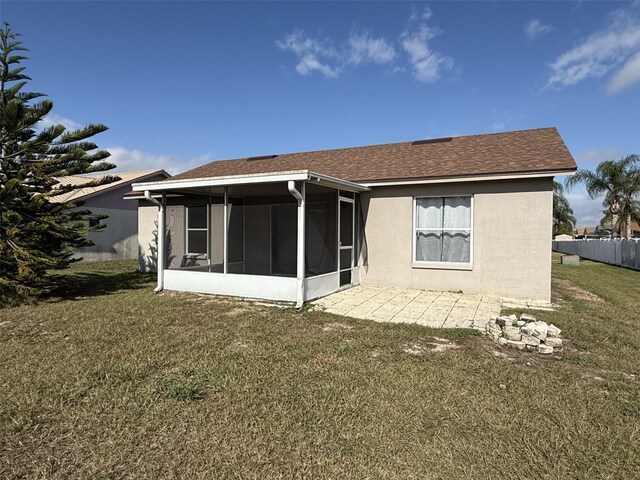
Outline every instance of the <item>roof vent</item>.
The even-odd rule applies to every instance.
[[[452,141],[452,137],[443,137],[441,138],[428,139],[422,140],[418,140],[411,142],[411,145],[419,145],[435,143],[440,143]]]
[[[247,161],[262,160],[272,159],[277,157],[279,155],[264,155],[262,156],[257,156],[249,157],[246,159]]]

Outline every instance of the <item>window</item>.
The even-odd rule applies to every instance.
[[[472,226],[472,196],[456,196],[454,197],[432,197],[415,199],[414,236],[415,240],[414,262],[433,262],[467,264],[471,264]]]
[[[208,255],[208,206],[189,206],[187,209],[187,229],[186,234],[187,254],[194,255]]]

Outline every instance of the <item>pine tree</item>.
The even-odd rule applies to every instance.
[[[19,34],[13,32],[8,24],[4,24],[0,32],[0,285],[0,303],[16,295],[40,293],[48,287],[47,270],[67,268],[71,262],[74,249],[92,245],[87,236],[89,232],[106,227],[98,221],[89,225],[89,219],[100,220],[105,218],[80,208],[81,204],[72,202],[58,203],[48,201],[53,195],[69,192],[79,186],[60,185],[55,177],[92,173],[112,169],[115,165],[102,161],[110,155],[87,139],[108,129],[104,125],[92,124],[78,130],[68,131],[60,124],[41,129],[41,122],[52,109],[53,104],[44,94],[22,91],[30,78],[23,73],[26,67],[19,65],[27,58],[21,54],[27,50],[19,40]],[[82,187],[97,186],[119,179],[113,176],[105,176]]]

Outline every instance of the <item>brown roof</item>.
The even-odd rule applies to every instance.
[[[490,134],[454,137],[423,143],[408,142],[256,157],[219,161],[215,161],[172,177],[172,180],[189,179],[288,171],[295,170],[306,170],[355,182],[364,182],[451,177],[572,171],[576,169],[576,164],[555,127]]]

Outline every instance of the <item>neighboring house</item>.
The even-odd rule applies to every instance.
[[[600,227],[585,227],[579,226],[574,229],[574,235],[578,238],[584,238],[585,235],[593,234]]]
[[[88,209],[94,214],[104,214],[110,217],[100,222],[107,225],[106,228],[90,233],[89,238],[96,245],[78,250],[78,255],[89,261],[124,259],[135,259],[139,257],[137,236],[138,228],[138,208],[130,202],[123,200],[123,194],[131,190],[132,183],[146,181],[158,181],[167,179],[170,175],[163,170],[147,170],[136,172],[114,173],[120,180],[102,186],[81,188],[60,195],[49,197],[51,202],[66,202],[71,201],[83,203],[79,208]],[[68,176],[56,178],[60,185],[74,185],[81,186],[101,177],[81,176]]]
[[[574,174],[577,165],[555,128],[540,129],[278,155],[271,155],[213,162],[160,182],[136,183],[128,197],[139,201],[139,235],[142,265],[154,270],[159,249],[158,288],[294,302],[298,305],[356,283],[476,293],[550,302],[553,176]]]

